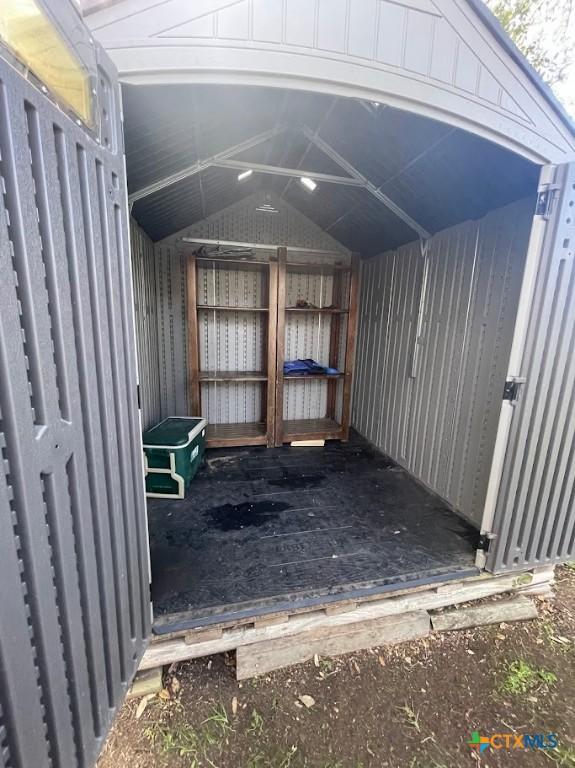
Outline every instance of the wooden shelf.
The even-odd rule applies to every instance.
[[[272,260],[263,261],[265,260],[231,258],[219,257],[199,256],[195,258],[197,262],[207,263],[211,263],[220,267],[227,264],[246,266],[252,266],[257,268],[268,267]]]
[[[234,306],[199,305],[201,304],[197,305],[197,310],[205,310],[228,311],[234,311],[257,312],[268,312],[270,308],[266,307],[256,307]]]
[[[241,381],[267,381],[267,374],[263,372],[251,371],[202,371],[199,375],[200,382],[218,382]]]
[[[328,308],[317,308],[309,307],[311,308],[291,307],[286,307],[286,313],[306,313],[329,314],[348,314],[348,309]]]
[[[266,429],[266,424],[263,422],[255,423],[208,424],[207,431],[207,447],[229,447],[247,445],[265,445],[267,440]]]
[[[318,419],[288,420],[284,421],[283,426],[283,442],[291,442],[295,440],[314,439],[335,439],[341,437],[343,429],[341,424],[330,418],[326,417]]]
[[[289,374],[282,374],[285,381],[292,379],[321,379],[330,380],[335,379],[342,378],[346,375],[340,371],[339,373],[335,374],[318,373],[308,374],[301,373]]]
[[[352,266],[343,264],[324,263],[288,262],[285,262],[286,269],[291,273],[314,274],[322,273],[325,274],[332,274],[340,272],[352,272]]]

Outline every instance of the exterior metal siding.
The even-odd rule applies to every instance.
[[[0,764],[9,768],[92,766],[139,660],[150,630],[149,577],[136,381],[126,194],[123,163],[118,89],[113,70],[103,61],[98,68],[99,88],[108,117],[99,144],[0,58],[0,371],[0,564]]]
[[[534,202],[527,200],[494,211],[478,222],[467,222],[431,237],[424,257],[419,241],[364,263],[353,415],[353,426],[471,520],[480,525],[494,443]]]
[[[184,252],[194,247],[181,242],[182,236],[313,248],[340,252],[344,261],[350,252],[284,201],[268,193],[255,194],[155,244],[161,411],[162,417],[187,414],[186,263]],[[225,324],[216,337],[212,312],[199,312],[200,351],[203,368],[223,370],[256,370],[260,367],[263,342],[262,318],[244,313],[226,313]],[[251,383],[202,384],[203,415],[214,423],[250,422],[258,420],[261,405],[260,386]],[[221,301],[246,305],[255,304],[260,290],[254,272],[250,283],[242,279],[219,282],[208,268],[198,270],[198,302],[210,303]],[[329,324],[324,320],[320,330],[314,317],[302,315],[290,322],[286,339],[290,354],[315,354],[329,342]],[[295,277],[288,281],[288,290],[295,303],[296,295],[305,293],[308,300],[319,303],[318,290],[322,290],[324,303],[331,303],[330,284],[325,278],[320,287],[320,277]],[[320,397],[327,386],[325,382],[292,382],[285,393],[288,418],[315,417],[304,410],[304,387],[315,386]],[[255,210],[264,199],[278,208],[278,214],[261,213]],[[317,262],[318,255],[313,254],[308,258]],[[220,397],[223,387],[227,390],[226,397]],[[266,258],[265,252],[257,251],[261,258]],[[297,257],[304,259],[306,254],[297,253]],[[317,414],[322,409],[320,399]]]
[[[130,224],[130,242],[131,246],[135,320],[136,331],[142,429],[146,429],[160,419],[160,382],[155,264],[153,242],[132,218]]]
[[[557,168],[555,182],[560,191],[554,205],[534,280],[534,290],[528,301],[527,334],[519,371],[526,380],[514,410],[493,528],[496,535],[489,553],[488,568],[497,572],[565,561],[575,556],[575,215],[575,163]]]

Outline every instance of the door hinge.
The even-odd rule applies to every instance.
[[[137,400],[138,410],[141,410],[141,392],[139,383],[136,387],[137,396]]]
[[[503,400],[511,402],[513,404],[517,402],[521,386],[526,382],[526,379],[522,377],[509,377],[505,383],[503,393]]]
[[[555,198],[555,194],[559,189],[557,185],[550,185],[552,184],[546,186],[538,192],[537,200],[536,204],[535,215],[548,219],[552,211],[553,203]]]
[[[489,532],[479,534],[476,545],[476,550],[479,550],[487,554],[489,551],[491,541],[495,538],[495,534]]]

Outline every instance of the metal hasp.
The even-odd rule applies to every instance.
[[[503,400],[513,403],[517,402],[521,386],[525,383],[526,379],[519,377],[513,377],[506,380],[504,387],[503,396]]]

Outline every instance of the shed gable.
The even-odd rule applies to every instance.
[[[160,5],[133,0],[125,0],[88,16],[88,22],[114,59],[124,80],[144,83],[148,74],[158,83],[161,72],[179,81],[269,84],[270,77],[281,78],[283,86],[361,96],[431,116],[478,133],[537,160],[561,161],[575,152],[575,139],[548,101],[466,0],[296,0],[197,0],[192,4],[183,0],[168,0]]]
[[[350,253],[347,249],[308,218],[274,193],[258,191],[160,241],[159,245],[168,244],[175,245],[183,237],[277,245],[333,251],[339,251],[343,254]],[[277,213],[266,212],[258,210],[264,204],[271,206]]]

